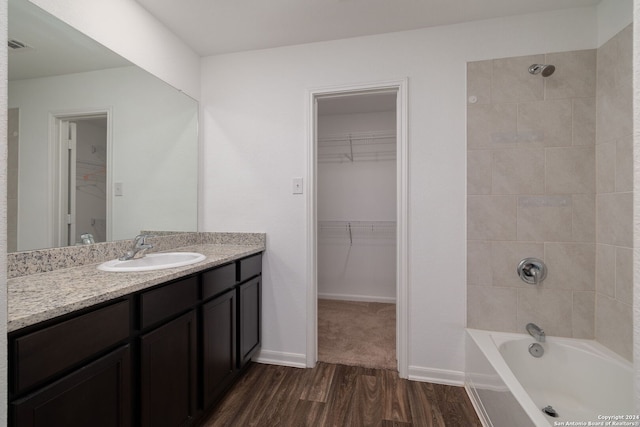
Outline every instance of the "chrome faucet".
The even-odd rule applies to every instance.
[[[540,327],[533,323],[529,323],[526,325],[526,329],[529,334],[539,342],[545,342],[545,338],[546,336],[544,331]]]
[[[128,251],[122,256],[118,259],[121,261],[124,261],[143,257],[144,255],[143,251],[153,248],[153,245],[146,242],[146,239],[154,236],[147,234],[142,234],[135,237],[133,244],[132,249]]]

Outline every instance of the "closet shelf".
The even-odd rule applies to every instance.
[[[396,235],[396,221],[318,221],[318,234],[320,238],[342,240],[347,240],[352,244],[358,240],[391,240],[395,241]]]
[[[318,138],[318,162],[349,162],[365,160],[371,161],[378,160],[395,160],[396,156],[396,135],[395,131],[358,132],[326,135]]]

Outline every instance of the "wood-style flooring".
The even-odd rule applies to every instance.
[[[327,426],[346,427],[377,426],[482,427],[464,388],[456,387],[400,379],[395,371],[324,363],[318,363],[314,369],[303,369],[253,363],[230,390],[202,425],[207,427],[220,426],[285,426],[300,427],[305,426],[322,427]]]

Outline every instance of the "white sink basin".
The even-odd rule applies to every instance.
[[[148,254],[141,258],[123,261],[117,259],[105,262],[98,266],[98,270],[113,272],[133,272],[148,271],[178,267],[194,264],[204,260],[206,256],[198,253],[188,252],[173,252],[169,253],[154,253]]]

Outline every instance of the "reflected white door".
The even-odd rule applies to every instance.
[[[60,246],[69,246],[75,244],[76,226],[75,220],[76,204],[76,193],[75,188],[77,168],[76,169],[77,146],[77,126],[75,122],[63,120],[60,127],[60,181],[60,205],[61,209],[60,222]]]

